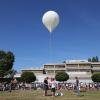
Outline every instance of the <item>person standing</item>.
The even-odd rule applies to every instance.
[[[56,89],[56,83],[54,78],[51,78],[51,87],[52,97],[56,96],[55,95]]]
[[[47,96],[48,86],[48,77],[44,79],[44,96]]]
[[[76,81],[76,88],[77,96],[80,96],[79,84],[79,80],[78,77],[75,77]]]

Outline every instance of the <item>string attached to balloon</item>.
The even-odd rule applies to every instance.
[[[49,50],[50,56],[50,62],[54,61],[53,60],[53,45],[52,44],[53,38],[52,34],[50,34],[49,43],[49,48],[50,52]]]

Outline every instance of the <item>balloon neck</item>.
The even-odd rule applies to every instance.
[[[52,31],[51,27],[49,30],[50,34]]]

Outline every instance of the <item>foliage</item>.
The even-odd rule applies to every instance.
[[[21,82],[21,77],[16,78],[17,81],[20,82]]]
[[[99,62],[99,60],[98,56],[94,56],[96,57],[88,58],[89,63],[90,62]]]
[[[43,74],[46,74],[46,70],[44,68],[43,70]]]
[[[88,58],[88,62],[91,62],[91,58]]]
[[[69,79],[69,75],[65,72],[58,72],[55,77],[56,80],[59,81],[67,81]]]
[[[100,82],[100,72],[96,73],[94,73],[91,77],[94,82]]]
[[[9,51],[10,52],[7,52],[0,50],[0,77],[4,77],[4,76],[9,74],[11,72],[15,58],[13,53]]]
[[[17,72],[17,71],[12,69],[12,70],[9,71],[10,77],[11,78],[15,77],[14,76]]]
[[[23,72],[21,75],[21,80],[24,82],[31,83],[29,82],[34,82],[36,79],[36,77],[33,72]]]
[[[11,79],[13,78],[0,78],[0,81],[3,82],[7,82],[7,83],[11,82]]]
[[[99,63],[99,59],[97,55],[95,58],[97,63],[98,61]]]
[[[91,74],[95,73],[94,72],[93,68],[92,70],[91,68]]]

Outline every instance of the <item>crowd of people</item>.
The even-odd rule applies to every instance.
[[[44,84],[43,82],[44,86],[44,95],[47,96],[48,95],[47,92],[49,90],[51,90],[52,94],[52,96],[55,96],[56,90],[60,90],[63,89],[68,90],[66,91],[72,90],[77,94],[75,95],[80,96],[80,92],[82,91],[86,92],[84,91],[93,90],[99,90],[100,86],[100,83],[84,83],[79,81],[78,77],[75,77],[75,83],[68,83],[64,82],[66,83],[62,82],[63,83],[55,81],[54,77],[53,79],[52,77],[50,82],[50,79],[48,77],[44,79]]]
[[[54,97],[56,93],[56,90],[66,89],[66,91],[68,91],[72,90],[78,95],[80,95],[80,91],[97,90],[95,89],[99,90],[100,86],[100,83],[96,84],[98,83],[84,83],[79,81],[78,77],[75,77],[75,81],[76,79],[75,83],[59,82],[58,82],[53,78],[46,77],[43,82],[35,82],[31,83],[19,82],[14,78],[9,82],[0,82],[0,91],[9,91],[11,92],[13,90],[28,90],[32,89],[36,90],[39,89],[43,89],[44,91],[44,96],[48,96],[48,90],[51,90],[52,97]]]
[[[3,91],[7,91],[7,90],[11,92],[13,88],[16,88],[17,86],[17,81],[14,77],[13,79],[10,80],[12,81],[6,81],[4,82],[0,81],[0,90]]]

